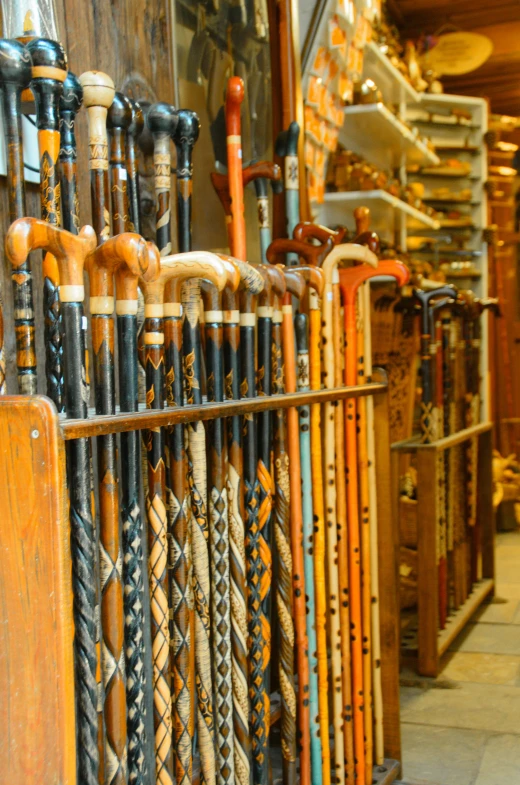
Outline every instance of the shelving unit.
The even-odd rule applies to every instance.
[[[372,41],[365,47],[363,77],[365,79],[372,79],[382,94],[384,102],[388,104],[399,104],[419,101],[419,95],[398,69],[394,66],[376,43]]]
[[[348,228],[354,229],[352,214],[353,209],[360,204],[370,207],[371,213],[371,224],[375,230],[381,233],[388,229],[389,223],[400,218],[411,218],[421,223],[426,227],[432,229],[438,229],[438,223],[427,215],[410,205],[385,191],[380,189],[369,191],[351,191],[326,193],[324,205],[327,212],[327,219],[333,223],[346,222]]]

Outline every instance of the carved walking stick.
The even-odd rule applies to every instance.
[[[298,412],[294,407],[287,411],[287,421],[290,491],[291,498],[290,517],[291,545],[293,565],[293,592],[296,659],[298,678],[298,724],[300,759],[300,780],[302,784],[311,785],[311,759],[309,695],[309,668],[306,620],[304,552],[303,542],[301,476]],[[287,291],[283,299],[282,311],[283,315],[282,330],[283,350],[285,366],[286,392],[291,393],[296,391],[296,355],[292,305],[292,296],[301,298],[305,291],[305,282],[302,275],[293,271],[286,271],[286,279]]]
[[[298,141],[300,132],[300,128],[297,122],[292,121],[286,131],[282,131],[278,136],[275,146],[276,154],[284,158],[284,176],[287,237],[291,239],[295,227],[300,220],[299,185]],[[287,258],[287,265],[297,265],[297,257],[291,254]]]
[[[88,438],[72,440],[67,446],[70,475],[69,485],[73,584],[73,605],[75,632],[76,716],[78,735],[77,757],[79,780],[82,785],[98,785],[99,756],[97,743],[98,729],[97,709],[98,697],[96,678],[96,649],[94,528],[91,509],[90,454]],[[66,415],[70,418],[84,418],[88,416],[86,389],[85,352],[85,325],[82,302],[84,297],[83,270],[85,259],[96,245],[94,231],[85,226],[77,237],[37,219],[23,217],[12,224],[6,236],[6,254],[14,269],[24,264],[30,251],[41,248],[53,254],[59,268],[61,310],[64,327],[64,342],[66,377]]]
[[[128,179],[127,184],[130,222],[128,227],[140,235],[140,201],[139,182],[137,158],[137,141],[141,134],[144,128],[144,120],[142,111],[139,103],[129,98],[130,105],[132,113],[132,119],[130,125],[127,130],[126,141],[126,166]]]
[[[278,617],[280,649],[279,656],[279,679],[282,705],[281,734],[283,778],[284,785],[296,785],[296,697],[294,679],[294,625],[292,615],[293,602],[292,581],[292,563],[290,525],[290,495],[289,462],[285,413],[282,409],[273,412],[273,441],[275,486],[274,509],[274,535],[277,570],[276,593],[276,604]],[[275,296],[273,308],[272,331],[272,364],[273,394],[283,394],[285,390],[284,377],[284,365],[282,349],[282,325],[283,317],[280,298]]]
[[[156,207],[156,242],[162,256],[170,254],[172,249],[171,240],[171,208],[170,204],[171,166],[170,141],[177,128],[178,117],[173,106],[166,103],[159,103],[152,106],[147,115],[147,124],[154,139],[154,156]],[[182,248],[183,252],[191,249]]]
[[[78,79],[70,70],[63,84],[63,92],[60,98],[60,135],[61,141],[59,155],[61,196],[62,204],[62,223],[64,228],[74,234],[78,233],[80,227],[79,206],[77,187],[77,153],[75,133],[75,118],[82,105],[83,97],[83,91]]]
[[[310,431],[310,406],[303,406],[299,408],[300,444],[300,458],[302,481],[302,502],[305,581],[307,606],[307,633],[309,649],[309,698],[311,741],[311,768],[313,785],[322,785],[322,756],[319,723],[319,709],[315,598],[313,492],[312,479]],[[302,391],[310,390],[309,371],[308,316],[300,312],[295,318],[295,327],[297,351],[297,390]],[[321,271],[317,268],[300,268],[299,273],[306,273],[311,287],[321,296],[323,288],[323,279]]]
[[[163,433],[161,428],[148,433],[148,490],[147,509],[149,528],[149,560],[150,592],[152,603],[152,637],[154,680],[154,715],[156,738],[156,775],[159,783],[173,783],[171,698],[170,679],[170,637],[168,619],[167,521],[166,500],[166,473],[163,455]],[[187,280],[194,276],[207,279],[220,288],[224,286],[227,280],[226,270],[216,255],[199,252],[186,254],[178,254],[162,258],[160,275],[155,281],[147,283],[141,279],[140,283],[145,299],[145,333],[147,388],[147,403],[149,408],[160,409],[164,407],[164,361],[162,321],[164,314],[164,289],[169,280],[176,279]],[[212,701],[211,683],[205,701]],[[209,612],[206,620],[209,628]]]
[[[2,92],[3,124],[6,143],[9,210],[10,223],[26,215],[26,208],[21,117],[21,93],[28,87],[31,80],[31,57],[25,46],[15,40],[0,39],[0,85]],[[31,266],[29,258],[12,275],[18,380],[18,389],[21,394],[37,394],[37,387],[34,312]],[[3,331],[2,329],[0,373],[0,394],[5,394],[5,359],[3,355]]]
[[[27,47],[33,62],[31,88],[35,99],[40,160],[40,194],[42,219],[53,225],[61,226],[61,200],[57,164],[60,147],[59,120],[59,99],[63,90],[63,83],[67,74],[67,62],[65,52],[59,43],[40,38],[30,40]],[[63,355],[60,325],[60,312],[58,266],[50,253],[45,255],[43,267],[47,394],[54,402],[59,413],[64,410],[65,403],[63,399]]]

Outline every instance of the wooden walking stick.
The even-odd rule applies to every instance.
[[[232,254],[239,259],[246,260],[246,234],[244,213],[241,134],[240,113],[240,107],[244,97],[244,83],[239,77],[231,77],[228,82],[226,93],[225,110],[229,193],[231,201],[232,242],[230,246]]]
[[[109,156],[110,172],[110,183],[112,210],[112,224],[114,235],[128,231],[130,222],[127,186],[126,153],[126,135],[132,121],[132,112],[129,99],[120,92],[116,92],[112,103],[108,110],[107,117],[107,128],[110,146]]]
[[[300,755],[300,783],[307,785],[311,784],[311,755],[309,695],[309,672],[308,645],[306,623],[305,580],[302,514],[301,475],[298,412],[294,407],[287,410],[287,421],[290,491],[291,500],[290,517],[291,544],[293,567],[293,592],[296,659],[298,678],[298,724]],[[296,392],[296,355],[292,305],[292,296],[301,297],[305,291],[305,282],[302,275],[293,271],[287,271],[286,276],[287,291],[284,297],[282,309],[283,316],[282,329],[283,350],[285,366],[286,393]]]
[[[15,40],[0,39],[0,87],[2,91],[3,124],[6,143],[9,210],[9,219],[10,223],[26,215],[26,209],[21,118],[21,94],[30,84],[32,71],[30,54],[24,45]],[[28,258],[12,277],[18,381],[18,389],[21,394],[37,394],[37,384],[33,293],[30,261]],[[5,394],[5,359],[3,355],[3,329],[0,344],[3,359],[0,365],[0,393]]]
[[[147,507],[149,530],[149,558],[150,592],[152,603],[152,639],[154,678],[154,717],[156,737],[156,772],[158,783],[173,783],[171,698],[170,679],[170,639],[168,619],[167,520],[166,501],[166,473],[163,455],[164,449],[162,428],[149,432],[148,441],[148,492]],[[164,361],[162,321],[164,314],[164,290],[167,282],[173,279],[188,280],[193,276],[208,279],[221,289],[227,281],[227,272],[216,255],[201,252],[162,257],[160,276],[155,281],[147,283],[141,279],[140,283],[145,299],[145,331],[147,390],[147,401],[149,408],[160,409],[164,407]],[[212,694],[210,689],[205,700],[211,701]],[[206,619],[209,627],[209,611]]]
[[[90,476],[90,453],[88,439],[76,439],[68,444],[72,568],[73,578],[73,607],[75,631],[76,717],[78,731],[77,762],[80,785],[98,785],[99,759],[97,741],[98,731],[97,710],[98,696],[96,680],[96,650],[94,525],[92,518]],[[84,418],[88,415],[85,380],[85,332],[83,308],[84,289],[83,282],[83,270],[85,259],[96,245],[94,232],[88,227],[84,227],[77,237],[37,219],[23,217],[12,224],[6,236],[6,254],[14,269],[23,265],[32,250],[43,249],[55,256],[58,265],[61,284],[60,288],[61,310],[64,327],[66,414],[68,418]]]
[[[339,244],[344,240],[346,233],[345,227],[341,227],[337,230],[333,230],[327,227],[309,222],[300,222],[294,227],[293,234],[293,239],[300,241],[304,241],[307,239],[313,239],[317,240],[322,244],[326,244],[329,238],[332,238],[334,244]]]
[[[307,633],[309,649],[309,691],[312,782],[316,785],[322,785],[322,756],[319,723],[319,708],[315,597],[314,544],[313,494],[311,460],[310,425],[310,406],[301,406],[299,410],[300,459],[302,480],[302,502],[305,581],[307,604]],[[310,390],[309,371],[308,319],[306,314],[300,313],[295,316],[295,328],[297,351],[297,390],[302,391]],[[311,267],[305,268],[298,267],[298,271],[309,279],[309,285],[321,296],[323,289],[323,277],[320,269]]]
[[[276,262],[278,258],[282,256],[288,258],[296,257],[298,264],[298,257],[300,257],[308,264],[312,266],[321,266],[325,258],[330,252],[334,246],[334,241],[331,236],[323,245],[315,246],[306,242],[284,238],[276,238],[270,245],[267,252],[267,261],[272,264]]]
[[[334,755],[333,772],[342,784],[345,780],[344,737],[344,717],[351,710],[345,703],[342,687],[342,655],[346,656],[344,641],[345,633],[340,626],[340,588],[337,559],[338,549],[338,534],[346,543],[346,532],[337,532],[337,497],[335,461],[336,434],[335,421],[335,410],[332,404],[325,404],[323,414],[323,432],[325,479],[325,495],[329,605],[331,611],[329,616],[331,649],[333,693]],[[322,328],[324,380],[326,389],[333,389],[335,382],[334,330],[333,319],[333,283],[337,267],[340,261],[358,261],[377,266],[377,257],[365,247],[349,243],[336,245],[324,260],[322,266],[325,279],[325,285],[322,303]],[[359,692],[360,683],[353,681],[352,692],[358,691],[358,703],[362,696]],[[355,621],[351,616],[351,633],[354,637],[360,633],[354,625]],[[348,661],[344,665],[349,668]]]
[[[127,130],[126,141],[126,166],[128,179],[127,184],[130,223],[129,228],[140,235],[140,203],[139,180],[137,158],[137,141],[144,129],[144,120],[142,111],[139,103],[129,98],[132,115],[132,119],[130,125]]]
[[[78,194],[77,189],[77,151],[75,133],[75,122],[76,116],[81,107],[83,99],[83,91],[78,79],[70,70],[63,84],[63,92],[60,98],[60,135],[61,141],[59,155],[61,196],[62,204],[62,220],[63,228],[74,234],[78,233],[80,227]]]
[[[282,409],[273,412],[273,441],[275,486],[274,509],[274,539],[276,544],[275,555],[277,570],[276,593],[276,604],[278,617],[280,650],[278,664],[282,708],[281,731],[282,761],[284,785],[296,785],[296,697],[294,679],[294,625],[292,615],[293,602],[292,581],[292,563],[290,525],[290,495],[289,462],[285,413]],[[280,298],[275,296],[273,309],[272,330],[273,394],[281,394],[285,393],[284,374],[284,365],[282,349],[282,325],[283,317]]]
[[[300,220],[299,185],[298,143],[300,128],[297,122],[292,121],[286,131],[282,131],[278,136],[275,146],[276,154],[284,158],[284,176],[287,237],[291,239],[295,227]],[[297,264],[297,258],[291,254],[287,259],[287,264],[292,265]]]
[[[128,749],[128,783],[144,785],[148,773],[146,749],[145,660],[143,632],[145,620],[144,611],[143,517],[140,505],[140,439],[137,430],[121,434],[121,512],[122,522],[124,634],[125,651]],[[138,411],[137,348],[137,332],[138,278],[142,275],[149,281],[159,274],[159,257],[154,245],[150,249],[138,235],[125,234],[108,241],[99,250],[105,255],[115,253],[119,261],[115,275],[119,369],[119,386],[120,408],[122,412],[134,412]]]
[[[42,219],[55,226],[61,226],[61,200],[57,164],[60,147],[59,120],[59,99],[63,90],[63,83],[67,74],[67,62],[64,50],[59,43],[40,38],[30,40],[27,46],[33,63],[31,88],[35,99],[40,160],[40,197]],[[59,413],[64,410],[65,403],[63,399],[63,356],[60,323],[59,279],[56,262],[50,254],[46,254],[43,267],[47,394],[54,402]]]
[[[154,139],[155,195],[156,193],[156,242],[162,256],[170,254],[172,249],[171,240],[171,212],[170,199],[171,177],[171,158],[170,147],[171,139],[176,130],[178,122],[178,117],[173,106],[166,103],[157,103],[152,106],[147,115],[147,124]],[[180,250],[186,251],[191,249],[184,247]]]

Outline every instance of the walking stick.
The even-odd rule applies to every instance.
[[[323,418],[324,426],[323,430],[325,481],[325,497],[327,544],[330,637],[332,658],[333,710],[334,737],[335,741],[333,770],[337,779],[342,784],[345,780],[344,739],[344,715],[348,715],[349,710],[342,688],[342,659],[346,648],[343,642],[348,631],[342,631],[340,624],[340,589],[337,558],[338,550],[338,535],[346,544],[346,532],[338,532],[336,475],[335,464],[336,431],[335,424],[335,407],[330,403],[324,405]],[[324,260],[322,265],[325,281],[324,295],[322,301],[322,328],[324,380],[326,389],[332,389],[335,384],[334,331],[333,322],[333,281],[336,276],[335,271],[340,261],[360,261],[377,266],[377,257],[365,247],[348,243],[336,245]],[[363,696],[359,681],[353,681],[352,692],[358,691],[357,701]],[[358,636],[358,630],[351,618],[351,636]],[[344,667],[349,668],[348,661]]]
[[[371,629],[374,621],[372,613],[370,500],[368,469],[367,421],[366,408],[354,405],[348,398],[346,414],[347,474],[348,479],[347,490],[349,541],[349,568],[352,623],[356,626],[356,616],[359,620],[359,632],[352,645],[353,680],[357,681],[356,673],[361,673],[364,703],[362,717],[356,712],[356,690],[354,690],[354,704],[356,775],[365,781],[371,782],[373,759],[373,736],[371,694],[372,676]],[[340,285],[343,293],[345,328],[345,342],[347,350],[345,358],[345,383],[350,386],[364,380],[364,331],[370,329],[366,313],[359,314],[362,326],[361,334],[357,335],[356,318],[356,300],[360,287],[371,278],[381,275],[388,275],[396,278],[400,286],[408,280],[408,270],[402,263],[390,261],[381,261],[376,270],[362,267],[356,267],[340,271]],[[361,611],[358,617],[357,608]]]
[[[91,509],[90,454],[88,438],[72,440],[67,446],[70,477],[69,485],[73,590],[73,607],[75,631],[76,715],[79,742],[77,746],[78,779],[81,785],[98,785],[99,756],[97,743],[98,729],[97,711],[98,695],[96,679],[96,649],[94,528]],[[12,224],[6,236],[6,254],[14,269],[23,266],[31,250],[42,249],[53,254],[57,261],[61,284],[59,293],[64,330],[66,413],[67,418],[84,418],[88,416],[85,380],[85,334],[83,304],[84,293],[83,272],[85,258],[94,249],[96,242],[94,232],[88,227],[84,227],[77,237],[35,218],[21,218]]]
[[[107,127],[110,146],[109,156],[110,172],[110,182],[112,209],[112,227],[115,235],[128,231],[130,222],[127,186],[126,153],[126,135],[132,121],[132,112],[129,99],[120,92],[116,92],[112,103],[107,114]]]
[[[315,246],[309,243],[301,241],[284,238],[276,238],[270,245],[266,254],[268,262],[272,264],[276,262],[278,257],[287,255],[287,259],[295,257],[298,264],[298,257],[300,257],[308,264],[312,266],[321,266],[323,261],[330,252],[334,246],[334,239],[330,236],[323,245]]]
[[[292,121],[286,131],[282,131],[278,136],[275,145],[276,154],[284,158],[284,176],[287,237],[291,239],[295,227],[300,220],[299,187],[298,142],[300,132],[300,128],[297,122]],[[298,264],[297,257],[291,254],[287,259],[288,266]]]
[[[206,443],[204,426],[202,422],[188,424],[188,474],[191,500],[193,572],[195,607],[195,655],[197,676],[196,680],[198,704],[197,717],[202,775],[205,785],[215,785],[215,751],[210,639],[210,577],[208,551],[207,489],[206,466]],[[191,249],[192,152],[199,135],[200,124],[198,115],[185,109],[179,119],[174,139],[177,150],[177,197],[179,249],[184,252]],[[182,301],[184,315],[183,340],[185,400],[189,404],[201,404],[201,360],[202,356],[199,318],[200,284],[196,279],[191,279],[183,286]]]
[[[302,522],[302,503],[298,411],[291,407],[287,412],[287,421],[290,491],[291,498],[290,517],[291,543],[293,566],[293,591],[296,659],[298,678],[298,722],[300,749],[300,781],[306,785],[311,785],[311,771],[309,691],[309,667],[306,616],[304,554]],[[286,274],[287,291],[283,299],[282,314],[283,312],[282,333],[286,389],[287,393],[295,392],[297,387],[296,374],[296,357],[292,305],[292,296],[301,297],[305,290],[305,282],[301,274],[290,271]]]
[[[129,228],[140,235],[140,201],[139,182],[137,158],[137,141],[141,134],[144,128],[144,120],[142,111],[139,103],[129,98],[132,115],[132,119],[126,135],[126,153],[127,185],[130,223]]]
[[[82,105],[83,97],[83,91],[78,79],[70,70],[63,84],[63,92],[60,98],[60,135],[61,141],[59,154],[61,195],[62,205],[62,220],[63,228],[77,235],[80,228],[79,205],[77,186],[77,150],[75,134],[75,118]]]
[[[327,227],[309,222],[300,222],[294,227],[293,234],[293,239],[300,241],[304,241],[309,238],[318,240],[322,244],[327,243],[328,239],[332,238],[334,244],[339,244],[344,240],[346,233],[346,227],[341,227],[337,230],[333,230]]]
[[[67,74],[67,62],[64,50],[59,43],[36,37],[26,44],[33,63],[31,88],[35,99],[40,161],[40,197],[42,219],[53,225],[61,226],[61,200],[57,164],[60,147],[59,120],[59,99],[63,90],[63,83]],[[58,412],[64,411],[65,403],[63,397],[63,355],[60,325],[60,309],[58,267],[51,254],[46,254],[43,265],[47,395],[54,401]]]
[[[314,538],[313,497],[310,432],[310,406],[301,406],[299,411],[300,464],[301,462],[305,583],[308,606],[307,611],[307,633],[309,649],[309,692],[312,781],[314,785],[322,785],[322,757],[319,720],[318,672],[315,603]],[[310,390],[309,369],[308,319],[306,314],[300,313],[295,316],[295,327],[297,351],[297,391],[306,391]],[[309,280],[309,284],[320,296],[323,289],[323,276],[319,268],[304,268]],[[298,272],[303,273],[301,266]]]
[[[154,694],[154,708],[156,763],[156,776],[159,783],[173,783],[171,698],[170,679],[170,639],[168,618],[167,523],[166,500],[166,474],[163,456],[163,433],[161,428],[148,433],[148,492],[147,507],[149,530],[149,559],[150,593],[152,601],[152,635]],[[161,409],[164,405],[164,336],[162,330],[164,291],[167,282],[173,279],[187,280],[194,276],[209,280],[221,289],[227,281],[226,269],[215,255],[201,252],[163,256],[159,278],[152,282],[140,281],[145,300],[145,332],[147,391],[147,404],[150,409]],[[206,701],[212,701],[211,682]],[[206,617],[209,628],[209,611]]]
[[[121,515],[122,519],[124,636],[125,650],[129,783],[144,785],[148,774],[146,750],[146,725],[144,646],[143,632],[144,626],[143,533],[143,520],[140,505],[140,439],[137,430],[121,434]],[[136,235],[124,234],[110,240],[99,249],[105,256],[114,252],[119,262],[115,274],[119,369],[119,385],[120,407],[122,412],[138,412],[138,383],[137,332],[138,278],[142,275],[149,281],[159,274],[159,256],[154,246],[149,250],[143,239]]]
[[[9,212],[10,223],[26,215],[26,208],[21,117],[21,94],[28,87],[31,80],[31,57],[25,46],[15,40],[0,39],[0,85],[2,92],[3,125],[6,142]],[[21,394],[37,394],[37,387],[34,312],[31,266],[28,258],[12,276],[18,381],[18,389]],[[5,394],[5,359],[3,355],[3,330],[2,328],[0,375],[0,394]]]
[[[276,593],[276,605],[278,614],[280,650],[278,667],[282,709],[281,726],[282,764],[284,785],[296,785],[296,697],[294,681],[294,627],[292,615],[293,602],[292,581],[292,563],[290,525],[290,495],[289,462],[285,413],[280,409],[273,412],[273,443],[275,478],[274,519],[274,538],[276,546],[275,554],[277,570]],[[272,331],[273,395],[285,393],[284,376],[284,363],[282,351],[282,325],[283,317],[280,298],[275,296],[273,308]]]
[[[147,115],[147,124],[152,134],[154,142],[155,193],[156,197],[156,242],[162,256],[171,254],[171,208],[170,204],[171,166],[170,141],[177,128],[178,116],[173,106],[166,103],[157,103],[152,106]],[[191,248],[183,248],[180,250],[187,251]]]

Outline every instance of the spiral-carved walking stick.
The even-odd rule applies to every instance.
[[[130,105],[132,116],[131,122],[127,130],[126,139],[126,154],[127,184],[129,211],[129,229],[140,234],[140,198],[138,168],[137,157],[137,141],[144,129],[144,120],[142,111],[139,103],[129,98]]]
[[[273,528],[276,548],[274,558],[277,564],[276,605],[279,627],[279,677],[282,713],[281,720],[281,738],[283,779],[284,785],[295,785],[296,779],[296,696],[294,680],[294,626],[292,614],[293,603],[291,538],[290,531],[290,497],[289,458],[287,450],[287,436],[285,414],[284,410],[276,410],[273,414],[273,440],[275,488]],[[284,365],[282,349],[282,325],[283,317],[280,298],[274,297],[272,331],[272,384],[273,394],[283,394],[285,390],[284,377]]]
[[[214,785],[216,772],[215,737],[210,641],[210,582],[208,548],[208,538],[206,456],[206,442],[204,425],[201,421],[187,425],[188,441],[188,477],[190,486],[193,576],[195,611],[195,648],[197,703],[197,723],[201,764],[201,778],[206,785]],[[184,121],[178,124],[174,139],[177,150],[177,197],[179,250],[190,251],[191,244],[192,151],[199,135],[200,123],[196,113],[185,110]],[[182,302],[184,315],[183,336],[183,366],[186,403],[202,404],[201,377],[201,361],[202,355],[199,316],[200,294],[200,284],[198,280],[192,279],[183,285]]]
[[[121,514],[122,520],[124,636],[126,672],[127,729],[128,741],[128,780],[131,785],[144,785],[148,774],[146,753],[145,654],[143,631],[144,627],[143,518],[140,506],[140,440],[138,431],[121,434]],[[138,411],[137,350],[137,331],[138,281],[140,274],[150,281],[159,274],[159,260],[157,251],[152,245],[151,250],[138,235],[124,234],[110,240],[101,247],[104,254],[115,252],[119,261],[116,271],[116,303],[119,361],[119,382],[120,408],[122,412],[134,412]]]
[[[90,468],[90,453],[88,440],[83,438],[71,441],[67,446],[70,475],[69,483],[73,588],[73,605],[75,632],[76,714],[78,739],[77,752],[79,782],[83,785],[98,785],[99,756],[97,742],[98,735],[96,665],[95,577],[94,534],[91,505]],[[86,418],[88,413],[86,391],[85,348],[85,323],[82,303],[84,297],[83,270],[86,257],[94,249],[96,242],[94,232],[88,227],[84,227],[77,237],[37,219],[23,217],[11,225],[6,237],[6,254],[14,269],[24,264],[31,250],[43,249],[55,256],[59,268],[61,309],[64,326],[66,413],[68,418]]]
[[[170,201],[171,179],[171,155],[170,151],[171,139],[177,127],[178,117],[173,106],[166,103],[157,103],[152,106],[147,115],[147,124],[152,134],[154,141],[154,157],[156,208],[156,242],[162,256],[170,254],[172,249],[171,240],[171,206]],[[181,248],[185,251],[189,248]]]
[[[31,57],[25,46],[15,40],[0,39],[0,86],[2,93],[3,121],[7,150],[7,167],[9,210],[9,218],[11,222],[26,215],[26,209],[21,118],[21,93],[28,87],[31,80]],[[18,381],[18,389],[21,394],[37,394],[37,387],[34,311],[31,268],[29,258],[12,276]],[[0,394],[5,394],[5,358],[3,352],[3,332],[2,330],[0,370]]]
[[[149,574],[152,611],[152,639],[156,772],[157,782],[169,785],[173,782],[170,656],[169,605],[167,542],[166,473],[164,461],[164,444],[162,429],[158,428],[148,434],[148,487],[147,510],[149,530]],[[160,410],[164,405],[164,339],[162,322],[164,314],[164,290],[167,282],[174,279],[187,280],[193,276],[208,279],[221,289],[227,281],[226,269],[215,255],[195,252],[162,257],[160,276],[153,282],[140,281],[145,300],[145,341],[147,384],[147,407]],[[212,694],[210,688],[206,700],[211,702]],[[207,622],[209,631],[209,612]]]
[[[64,228],[74,234],[78,233],[80,226],[78,193],[77,188],[77,150],[75,134],[75,120],[83,102],[83,91],[78,79],[70,70],[63,84],[63,92],[60,98],[60,132],[61,142],[59,155],[61,196],[62,202],[62,223]]]
[[[63,83],[67,74],[67,59],[62,46],[56,42],[40,38],[30,40],[27,46],[33,63],[31,88],[35,98],[40,160],[40,194],[42,219],[55,226],[61,226],[61,192],[57,165],[60,148],[59,117],[59,99],[63,90]],[[60,312],[58,266],[50,253],[45,255],[43,267],[47,394],[54,402],[59,413],[64,410],[65,403],[63,399],[63,355],[60,325]]]

